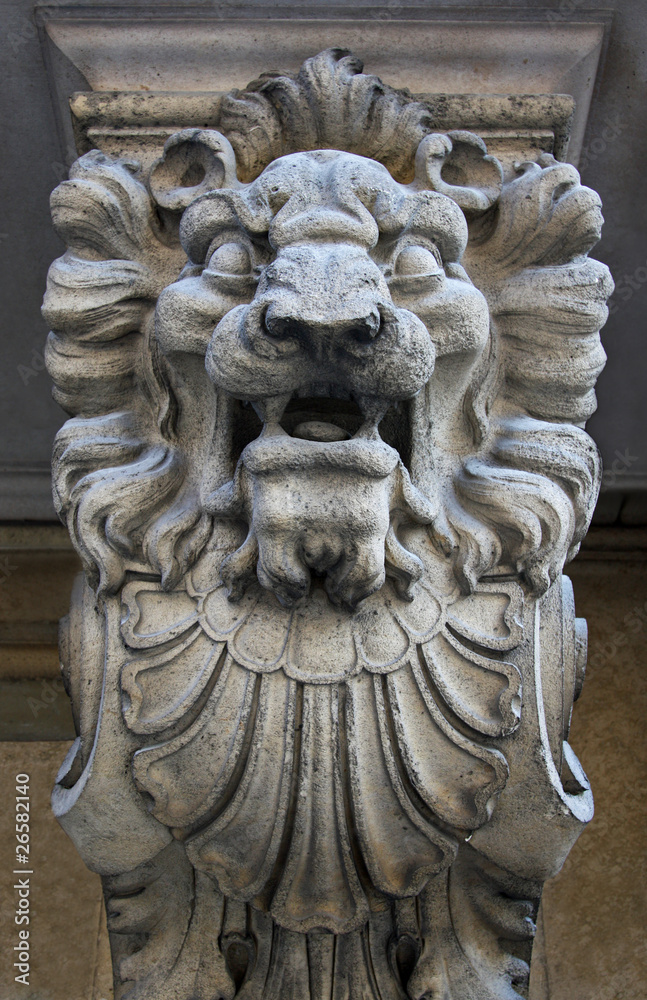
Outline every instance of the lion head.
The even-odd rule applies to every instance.
[[[168,139],[162,159],[144,176],[138,164],[92,152],[80,158],[52,197],[54,221],[70,249],[51,269],[44,310],[52,326],[47,353],[57,398],[72,415],[58,435],[55,451],[55,500],[92,579],[105,593],[117,591],[129,570],[157,575],[171,589],[207,551],[235,601],[255,577],[286,606],[302,601],[321,584],[332,602],[352,610],[389,579],[401,599],[407,600],[430,563],[449,570],[463,593],[496,569],[519,574],[535,594],[547,589],[586,531],[599,486],[599,455],[582,426],[594,408],[593,386],[605,359],[598,337],[612,286],[607,268],[585,256],[600,236],[600,203],[594,192],[580,186],[576,169],[545,155],[507,176],[479,138],[466,132],[435,134],[428,109],[361,72],[361,63],[332,49],[305,63],[298,77],[269,77],[224,100],[219,131],[188,129]]]

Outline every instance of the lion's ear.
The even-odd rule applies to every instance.
[[[172,212],[181,212],[200,195],[215,189],[240,186],[236,173],[236,159],[234,150],[227,138],[215,130],[185,129],[174,134],[165,143],[163,156],[151,167],[149,182],[151,194],[159,206]]]
[[[467,131],[453,131],[446,134],[434,133],[426,136],[420,143],[417,150],[415,164],[417,186],[431,189],[450,198],[470,217],[483,213],[497,201],[501,193],[503,181],[503,170],[498,160],[487,153],[486,145],[480,137]]]

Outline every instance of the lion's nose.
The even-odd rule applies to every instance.
[[[383,322],[378,307],[367,310],[365,315],[357,316],[336,315],[334,307],[330,309],[329,315],[320,318],[312,315],[299,317],[286,315],[270,306],[265,315],[265,332],[273,339],[280,341],[292,340],[297,341],[314,356],[323,358],[337,347],[347,343],[351,346],[355,344],[368,345],[378,337]]]

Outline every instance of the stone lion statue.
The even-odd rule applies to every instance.
[[[525,995],[535,916],[543,881],[557,871],[593,808],[588,782],[566,741],[572,704],[584,677],[585,633],[562,570],[586,532],[601,477],[597,449],[582,427],[595,406],[593,387],[605,360],[598,335],[612,286],[608,270],[586,254],[600,236],[600,203],[572,167],[545,154],[506,175],[479,137],[467,132],[434,133],[429,108],[367,76],[355,56],[331,49],[306,62],[297,76],[268,76],[222,99],[219,131],[190,129],[173,134],[152,170],[94,151],[82,156],[52,196],[54,224],[69,248],[51,267],[43,312],[51,325],[47,356],[58,402],[72,415],[55,439],[54,496],[84,566],[62,634],[62,661],[79,734],[53,790],[53,808],[89,866],[103,876],[119,1000],[423,1000],[508,1000]]]

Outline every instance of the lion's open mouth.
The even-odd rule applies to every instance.
[[[378,429],[383,421],[390,436],[408,423],[403,407],[385,416],[383,407],[363,406],[337,387],[311,384],[287,398],[271,398],[240,407],[256,413],[255,425],[248,421],[250,438],[240,452],[233,480],[205,499],[205,508],[214,516],[246,521],[249,535],[241,547],[224,560],[221,573],[231,599],[238,600],[255,577],[286,606],[294,606],[308,596],[313,580],[322,579],[331,602],[351,609],[381,587],[389,574],[402,598],[411,600],[412,588],[423,570],[419,559],[404,549],[396,536],[400,523],[430,524],[436,514],[427,500],[413,487],[399,449],[383,438]]]
[[[357,437],[379,439],[397,451],[404,465],[408,468],[410,453],[410,418],[408,401],[393,404],[384,411],[366,413],[357,401],[337,386],[320,383],[309,385],[294,393],[288,401],[273,409],[271,425],[264,418],[267,414],[264,406],[238,402],[236,416],[233,424],[235,429],[234,456],[237,462],[245,447],[262,434],[286,434],[293,438],[324,443],[340,442]]]
[[[293,437],[312,441],[329,442],[348,440],[358,434],[365,423],[365,417],[359,405],[349,397],[340,398],[333,386],[313,386],[293,396],[287,405],[280,421],[281,428]],[[314,389],[320,389],[315,394]]]

